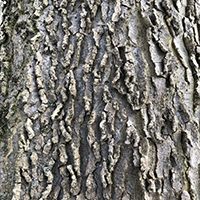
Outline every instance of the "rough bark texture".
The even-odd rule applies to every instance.
[[[200,171],[199,129],[200,111],[200,45],[199,39],[200,27],[200,4],[193,0],[115,0],[22,0],[8,1],[0,0],[0,155],[0,200],[10,200],[61,200],[73,199],[80,200],[86,199],[159,200],[179,200],[200,199],[200,185],[199,181]]]

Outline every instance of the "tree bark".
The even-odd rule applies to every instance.
[[[6,1],[0,0],[0,108],[0,199],[23,200],[61,200],[73,199],[80,200],[86,199],[125,200],[193,200],[200,199],[200,160],[199,137],[200,102],[199,70],[200,58],[200,4],[193,0],[153,0],[149,1],[141,0],[87,0],[83,1],[75,0],[26,0]]]

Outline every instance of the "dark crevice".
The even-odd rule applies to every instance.
[[[85,175],[89,158],[89,146],[87,140],[87,124],[89,120],[89,116],[86,116],[84,119],[84,121],[80,128],[80,139],[81,137],[79,150],[80,154],[80,169],[82,176],[82,183],[81,188],[83,192],[84,196],[85,195],[86,189],[86,181],[87,177]]]
[[[169,170],[169,181],[171,185],[172,188],[172,181],[173,177],[172,179],[173,175],[173,174],[171,170]]]
[[[144,180],[145,184],[145,188],[147,192],[148,190],[148,188],[149,184],[147,179]]]
[[[175,167],[177,165],[176,162],[175,158],[173,156],[171,151],[170,155],[170,159],[172,167]]]
[[[125,49],[124,45],[123,47],[118,47],[119,52],[121,60],[122,60],[122,66],[124,66],[126,62]]]
[[[97,185],[97,197],[100,199],[104,199],[103,196],[103,185],[101,181],[100,173],[102,168],[102,162],[97,162],[96,164],[96,168],[94,172],[94,179]]]
[[[156,20],[156,18],[154,14],[150,15],[149,17],[153,25],[156,26],[157,25]]]
[[[166,87],[169,88],[170,88],[171,83],[170,82],[170,74],[167,74],[166,79]]]

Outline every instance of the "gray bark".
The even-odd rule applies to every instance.
[[[198,1],[190,0],[153,0],[149,1],[141,0],[87,0],[83,1],[75,0],[26,0],[6,1],[0,0],[0,136],[0,199],[23,200],[82,199],[131,200],[178,200],[200,199],[200,160],[199,137],[200,102],[199,70],[200,58],[200,44],[199,40],[200,26],[200,5]]]

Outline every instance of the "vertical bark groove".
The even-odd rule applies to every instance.
[[[72,0],[27,0],[7,1],[0,0],[0,163],[0,199],[23,200],[34,199],[42,200],[47,199],[74,199],[78,200],[87,199],[117,199],[128,200],[135,199],[154,200],[174,199],[189,200],[200,199],[199,174],[200,157],[199,140],[199,99],[200,95],[199,86],[199,75],[200,53],[199,30],[200,6],[198,2],[193,0],[188,1],[154,0],[149,1],[125,0],[110,1],[106,0],[88,0],[84,1]]]

